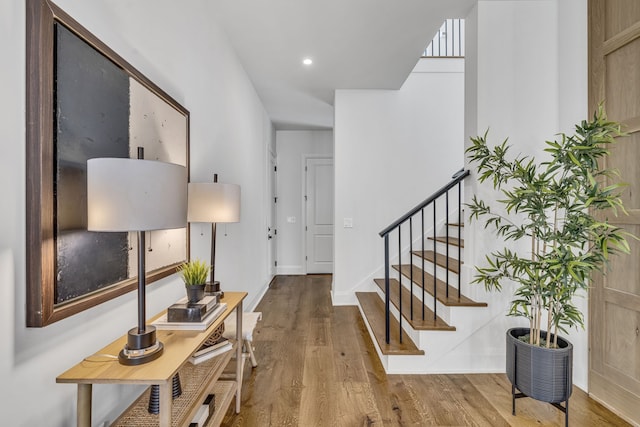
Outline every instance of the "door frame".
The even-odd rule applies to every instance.
[[[307,202],[305,198],[307,194],[307,175],[306,170],[307,160],[312,159],[326,159],[334,162],[334,184],[335,182],[335,161],[334,156],[325,154],[302,154],[301,159],[301,175],[303,178],[303,184],[301,187],[301,204],[302,202],[301,210],[303,219],[301,222],[301,228],[302,240],[301,242],[303,250],[301,262],[303,274],[308,274],[307,261],[308,254],[307,251]],[[334,254],[333,270],[335,266],[335,237],[334,239],[333,256]],[[334,211],[334,237],[335,235],[335,209]],[[335,183],[334,185],[334,199],[335,201]]]
[[[268,201],[267,206],[267,231],[267,235],[273,235],[271,239],[267,238],[267,248],[268,254],[267,258],[268,266],[267,270],[272,279],[277,273],[277,222],[278,208],[276,200],[277,198],[278,179],[277,170],[277,155],[270,150],[267,150],[267,181],[266,179]],[[271,170],[275,167],[275,171]],[[269,230],[272,226],[273,228]]]

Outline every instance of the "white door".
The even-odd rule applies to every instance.
[[[277,274],[277,245],[276,241],[277,235],[276,223],[277,195],[277,171],[276,158],[271,153],[270,158],[269,186],[270,202],[270,206],[267,230],[267,237],[269,240],[269,267],[268,271],[273,275]]]
[[[327,158],[307,158],[305,167],[306,185],[305,205],[306,211],[306,268],[307,274],[322,273],[333,273],[333,245],[334,223],[334,174],[333,159]]]

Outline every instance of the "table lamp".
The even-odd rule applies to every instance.
[[[239,222],[240,218],[240,186],[235,184],[218,183],[218,177],[215,173],[213,182],[193,183],[188,183],[188,222],[212,223],[211,248],[211,279],[206,289],[207,293],[221,293],[220,282],[215,281],[216,223],[228,223]]]
[[[125,232],[136,231],[138,243],[138,326],[128,331],[127,343],[119,354],[119,362],[124,365],[137,365],[147,363],[159,357],[163,351],[163,344],[156,339],[155,327],[146,324],[145,271],[145,231],[186,227],[187,212],[187,172],[185,167],[179,165],[149,160],[143,160],[144,154],[141,146],[138,150],[138,159],[120,158],[95,158],[87,161],[87,185],[88,231]]]

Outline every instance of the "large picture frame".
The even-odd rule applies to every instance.
[[[57,6],[48,0],[27,0],[26,170],[27,250],[27,327],[43,327],[135,289],[137,281],[137,250],[134,233],[95,233],[86,230],[86,159],[96,157],[136,157],[137,146],[145,147],[145,158],[189,166],[189,112],[181,105]],[[181,229],[153,231],[148,234],[146,283],[150,283],[174,273],[179,265],[189,258],[189,227]]]

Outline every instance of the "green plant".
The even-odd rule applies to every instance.
[[[188,262],[183,263],[178,269],[181,274],[182,279],[186,286],[192,286],[205,284],[211,268],[207,263],[196,259]]]
[[[490,180],[503,197],[499,202],[503,207],[503,213],[494,212],[488,204],[474,196],[469,206],[471,220],[486,217],[485,228],[492,227],[505,240],[531,239],[530,252],[521,253],[505,248],[486,257],[489,266],[476,268],[474,283],[484,284],[486,289],[500,291],[505,280],[513,281],[518,285],[508,315],[527,317],[530,322],[530,344],[541,345],[542,317],[546,315],[546,330],[553,333],[555,340],[547,340],[546,347],[557,347],[557,331],[567,332],[567,328],[584,325],[584,316],[574,304],[574,296],[580,290],[588,288],[589,279],[594,271],[604,271],[611,254],[618,252],[629,253],[628,233],[608,223],[605,210],[615,214],[620,211],[626,214],[619,192],[622,183],[604,184],[618,178],[617,171],[600,167],[608,153],[607,145],[614,143],[614,137],[621,135],[619,124],[608,121],[601,106],[590,121],[584,121],[575,127],[575,135],[559,134],[558,140],[546,142],[545,150],[550,156],[550,160],[538,164],[533,157],[519,155],[513,160],[506,159],[509,148],[506,140],[501,144],[489,149],[486,139],[487,135],[471,139],[472,144],[466,151],[471,162],[477,164],[478,180],[482,182]]]

